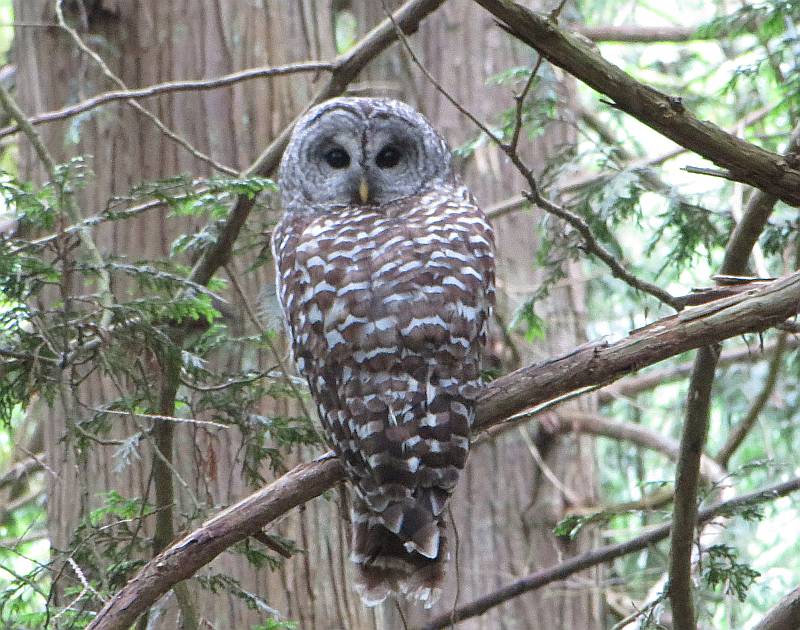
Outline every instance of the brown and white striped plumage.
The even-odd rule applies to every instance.
[[[484,215],[453,174],[449,149],[424,118],[406,105],[390,100],[342,98],[315,107],[298,123],[281,165],[280,182],[285,214],[273,234],[273,248],[277,266],[278,295],[290,330],[293,353],[299,370],[307,379],[328,437],[354,487],[352,555],[358,573],[356,586],[367,605],[383,601],[390,592],[403,592],[430,605],[437,599],[447,554],[442,513],[466,462],[480,379],[481,357],[494,296],[493,235]]]

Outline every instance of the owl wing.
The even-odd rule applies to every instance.
[[[406,199],[380,211],[360,208],[280,227],[275,237],[279,292],[289,325],[295,359],[307,379],[327,433],[355,487],[352,556],[360,570],[360,589],[367,602],[381,601],[390,590],[412,590],[431,601],[445,559],[442,513],[466,460],[480,378],[481,351],[494,298],[493,236],[487,221],[462,187]]]

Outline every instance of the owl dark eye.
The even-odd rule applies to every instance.
[[[400,151],[395,147],[391,145],[385,145],[380,151],[376,157],[375,162],[378,167],[383,169],[387,168],[391,168],[395,166],[399,163],[401,156]]]
[[[347,168],[350,164],[350,157],[344,149],[336,147],[327,151],[323,156],[328,165],[335,169],[340,169]]]

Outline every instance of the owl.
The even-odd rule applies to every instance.
[[[276,263],[277,293],[288,327],[293,355],[299,372],[306,378],[324,430],[353,487],[351,559],[356,567],[356,588],[366,605],[374,605],[399,592],[430,607],[439,596],[447,557],[444,511],[467,459],[477,396],[481,386],[481,358],[494,297],[494,239],[490,225],[454,172],[451,154],[443,139],[420,113],[398,100],[338,97],[313,108],[297,123],[278,171],[284,215],[273,233],[272,246]]]

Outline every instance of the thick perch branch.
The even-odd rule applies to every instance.
[[[779,603],[769,611],[752,630],[793,630],[800,627],[800,586],[792,591],[781,599]]]
[[[610,383],[626,374],[689,350],[748,332],[760,331],[784,321],[800,311],[800,271],[744,293],[687,310],[649,325],[613,344],[603,343],[586,345],[540,364],[528,367],[498,379],[488,385],[478,401],[476,432],[487,429],[528,408],[578,389]],[[130,626],[138,616],[178,582],[191,576],[229,546],[254,534],[285,512],[321,494],[344,478],[339,462],[328,455],[317,461],[300,465],[268,486],[224,511],[150,561],[99,613],[89,628],[93,630],[121,629]]]
[[[535,49],[545,58],[612,100],[614,105],[672,140],[706,158],[727,171],[731,179],[749,184],[777,197],[792,206],[800,206],[800,174],[796,162],[751,144],[723,130],[710,122],[699,120],[685,108],[680,98],[667,95],[637,81],[618,67],[604,59],[579,36],[561,29],[551,20],[509,0],[475,0],[498,19],[502,27]]]

